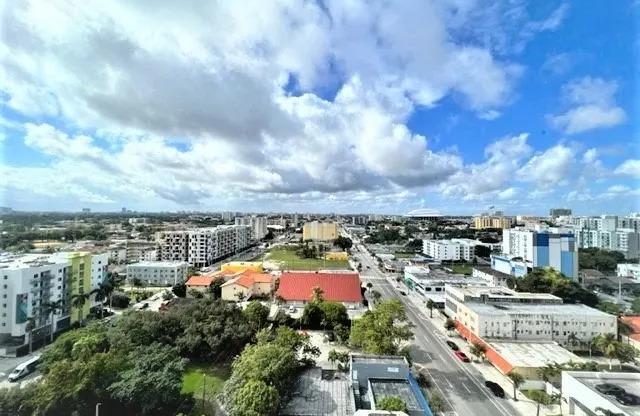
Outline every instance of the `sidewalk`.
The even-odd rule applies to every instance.
[[[509,400],[511,405],[523,416],[536,415],[537,404],[528,398],[518,390],[517,394],[517,401],[513,401],[513,385],[510,380],[486,360],[483,362],[476,362],[474,357],[470,351],[471,344],[466,341],[455,331],[450,337],[444,326],[446,319],[437,309],[433,309],[433,318],[430,318],[430,312],[426,305],[424,300],[416,296],[415,292],[408,291],[407,297],[422,313],[425,318],[433,323],[437,331],[442,334],[444,339],[448,339],[455,342],[460,348],[472,361],[467,364],[474,367],[482,376],[485,380],[489,380],[498,383],[505,391],[505,400]],[[551,405],[549,406],[541,406],[540,411],[540,415],[553,414],[560,414],[558,405]],[[389,282],[396,286],[395,280]]]

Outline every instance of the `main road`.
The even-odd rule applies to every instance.
[[[404,304],[407,312],[407,317],[414,326],[414,339],[412,345],[412,356],[415,366],[419,367],[429,375],[436,389],[442,395],[450,410],[449,415],[468,416],[513,416],[519,414],[507,400],[496,398],[484,385],[485,378],[471,364],[461,362],[453,355],[451,350],[445,343],[446,337],[407,297],[400,294],[384,273],[378,269],[376,260],[357,243],[354,248],[357,259],[363,266],[362,270],[363,280],[373,283],[373,290],[378,290],[381,294],[383,299],[398,299]]]

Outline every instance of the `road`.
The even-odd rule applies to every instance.
[[[4,357],[0,358],[0,388],[18,387],[23,386],[40,378],[41,376],[40,372],[37,370],[21,379],[17,382],[8,382],[8,375],[20,364],[37,355],[41,355],[43,350],[39,350],[27,355],[20,357]]]
[[[373,290],[378,290],[381,294],[383,299],[397,298],[405,305],[408,318],[414,325],[414,339],[412,347],[412,356],[416,367],[422,367],[427,371],[435,386],[453,411],[450,415],[469,416],[511,416],[519,414],[510,404],[508,400],[496,398],[484,385],[484,377],[468,363],[463,363],[454,357],[450,349],[445,343],[447,337],[433,325],[429,319],[405,296],[400,295],[398,290],[378,268],[375,260],[358,245],[355,246],[355,258],[363,264],[362,275],[363,280],[373,283]]]

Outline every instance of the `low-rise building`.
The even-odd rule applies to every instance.
[[[450,240],[423,240],[423,253],[433,259],[441,261],[460,261],[458,260],[472,261],[474,254],[474,245],[462,241]]]
[[[199,292],[203,294],[207,293],[213,282],[214,278],[210,276],[194,275],[189,278],[186,282],[185,285],[187,289],[187,297],[193,297],[193,291]]]
[[[529,268],[527,264],[522,258],[505,255],[491,254],[491,268],[496,271],[516,277],[521,277],[525,276],[529,272]]]
[[[636,263],[622,263],[617,265],[616,272],[618,277],[631,277],[636,280],[640,282],[640,264]]]
[[[554,341],[566,346],[572,338],[585,344],[600,334],[617,334],[617,317],[582,304],[563,304],[562,299],[551,294],[518,292],[504,287],[485,287],[467,286],[447,288],[445,302],[445,312],[456,321],[459,331],[466,331],[485,340],[489,339],[541,341]]]
[[[270,296],[273,289],[274,279],[272,275],[263,273],[258,273],[251,271],[244,271],[236,277],[222,284],[221,289],[221,299],[231,301],[245,300],[253,297],[261,297]]]
[[[127,265],[126,269],[127,279],[130,283],[136,280],[142,282],[148,285],[157,286],[174,285],[185,281],[188,275],[189,263],[181,261],[145,261]]]
[[[568,414],[579,416],[605,415],[626,416],[640,416],[640,403],[630,404],[629,398],[640,397],[640,373],[594,372],[563,371],[561,376],[562,386],[562,397],[568,404]],[[619,398],[622,392],[627,394],[627,400]],[[611,393],[613,388],[618,389],[618,394]],[[604,391],[609,390],[609,395]]]
[[[511,277],[511,275],[492,268],[488,266],[474,266],[472,269],[472,277],[483,280],[489,286],[507,286],[507,280]]]
[[[279,279],[278,289],[276,294],[286,305],[303,306],[312,300],[315,288],[319,288],[322,292],[324,300],[344,303],[347,308],[352,309],[359,308],[362,303],[362,297],[360,277],[357,273],[311,272],[283,272]]]

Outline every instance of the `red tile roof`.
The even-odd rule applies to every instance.
[[[362,302],[361,285],[358,273],[295,273],[285,272],[280,277],[280,281],[277,294],[286,301],[296,301],[311,300],[314,288],[319,287],[323,292],[324,299],[328,301],[347,302]]]
[[[248,288],[252,287],[256,283],[271,283],[273,279],[271,275],[263,273],[259,273],[247,270],[235,279],[230,280],[222,285],[225,286],[235,284]]]
[[[208,286],[212,284],[213,278],[209,276],[205,276],[195,275],[189,278],[186,283],[186,286]]]

